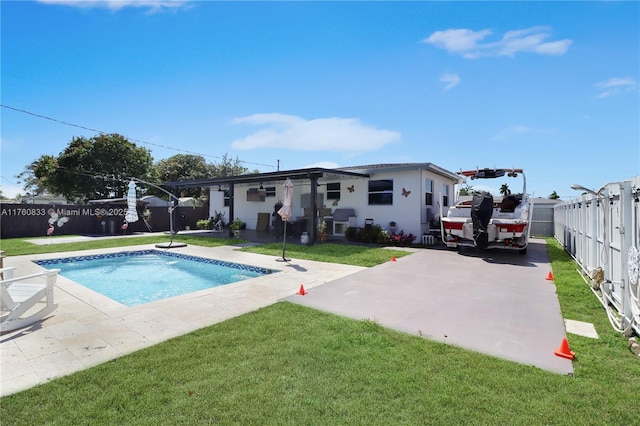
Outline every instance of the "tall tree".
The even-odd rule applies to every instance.
[[[218,164],[213,164],[213,172],[212,176],[218,177],[231,176],[241,175],[246,174],[249,172],[248,168],[244,167],[238,157],[232,158],[226,153],[225,153]]]
[[[154,165],[154,175],[159,185],[165,182],[204,179],[215,175],[215,166],[208,164],[202,156],[187,154],[178,154],[163,160],[161,160]],[[201,190],[197,188],[184,190],[180,195],[183,196],[202,196]],[[163,196],[160,191],[150,188],[148,193],[154,193],[160,196]]]
[[[459,195],[463,196],[470,195],[473,193],[473,188],[472,186],[467,184],[462,186],[459,191]]]
[[[124,197],[128,188],[126,184],[131,177],[148,178],[153,161],[149,150],[137,146],[119,134],[102,134],[91,138],[75,137],[58,157],[44,155],[28,166],[26,171],[18,175],[25,181],[25,188],[45,190],[53,194],[59,194],[70,200],[82,202],[92,199]]]
[[[203,156],[187,154],[178,154],[158,162],[154,165],[153,170],[154,180],[156,184],[161,186],[164,182],[169,182],[204,179],[213,177],[234,176],[248,173],[248,169],[243,166],[240,158],[233,158],[225,153],[221,158],[221,162],[211,164],[206,162]],[[191,196],[199,198],[201,203],[207,204],[209,193],[209,188],[189,188],[181,190],[180,197]],[[161,197],[165,196],[162,192],[154,188],[149,188],[148,193],[157,195]]]
[[[23,185],[23,187],[27,192],[27,194],[32,194],[53,193],[55,185],[53,178],[55,172],[58,166],[58,162],[56,157],[49,155],[44,155],[33,162],[22,172],[16,176]]]
[[[560,197],[555,190],[549,195],[550,196],[547,198],[555,200],[557,199],[560,199]]]

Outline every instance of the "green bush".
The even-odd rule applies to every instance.
[[[351,241],[353,242],[357,241],[358,228],[352,227],[348,227],[345,231],[345,237],[347,241]]]
[[[390,234],[379,225],[373,225],[370,229],[365,228],[349,227],[345,232],[345,236],[348,241],[365,243],[368,244],[393,245],[398,245],[396,241],[392,243]]]
[[[197,221],[196,224],[197,229],[204,230],[210,230],[212,229],[212,225],[213,223],[211,218],[207,219],[202,219]]]

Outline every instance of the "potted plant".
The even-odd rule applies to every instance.
[[[240,229],[243,229],[246,225],[243,221],[238,218],[237,218],[230,224],[230,228],[236,238],[240,236]]]
[[[321,220],[317,225],[318,237],[320,241],[325,241],[326,237],[326,227],[327,225],[325,220]]]

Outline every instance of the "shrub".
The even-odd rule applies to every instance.
[[[358,229],[354,227],[348,227],[345,231],[345,238],[349,241],[355,242],[357,239]]]
[[[377,235],[377,240],[376,240],[378,244],[384,244],[384,245],[388,244],[389,239],[390,235],[388,231],[381,228],[380,227],[380,232],[378,236]]]
[[[399,233],[392,233],[389,237],[388,241],[389,245],[394,246],[398,246],[402,247],[409,246],[417,238],[412,233],[406,234],[402,231]]]
[[[205,230],[209,230],[213,228],[212,227],[213,223],[211,218],[207,219],[202,219],[197,221],[196,224],[197,229]]]
[[[246,227],[246,223],[238,218],[236,218],[232,223],[231,221],[230,227],[232,231],[236,231],[241,229],[245,229]]]

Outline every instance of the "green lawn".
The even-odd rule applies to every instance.
[[[95,240],[81,242],[48,244],[38,245],[28,242],[23,238],[17,238],[0,240],[0,249],[4,251],[7,256],[48,253],[107,248],[162,243],[167,243],[170,239],[168,235],[158,235],[156,236],[144,236],[132,238],[95,238]],[[240,242],[240,240],[193,236],[185,235],[175,235],[172,241],[212,247]],[[64,237],[50,237],[28,238],[29,240],[36,239],[47,241],[51,238],[65,238]]]
[[[286,248],[286,256],[293,258],[311,260],[324,262],[345,264],[369,267],[389,261],[394,256],[398,258],[411,254],[405,251],[374,247],[370,246],[326,243],[313,246],[299,245],[288,245]],[[249,252],[273,256],[282,256],[282,243],[269,243],[242,249]]]
[[[388,249],[372,246],[327,243],[311,246],[292,244],[286,246],[286,256],[294,258],[369,267],[389,261],[393,255],[398,258],[411,254],[405,251]],[[115,238],[103,239],[97,238],[93,241],[37,245],[20,238],[0,240],[0,249],[5,251],[6,256],[63,252],[149,244],[164,243],[170,241],[168,236],[159,235],[130,238]],[[176,235],[172,241],[208,247],[242,243],[244,240],[182,235]],[[282,256],[282,243],[271,243],[241,249],[245,251],[274,256]],[[50,237],[39,237],[44,240]]]
[[[386,329],[371,321],[356,321],[284,302],[224,322],[22,392],[0,399],[1,424],[147,424],[242,424],[341,425],[458,424],[535,425],[539,424],[622,425],[638,424],[638,396],[640,392],[640,359],[631,354],[625,338],[612,330],[600,305],[576,272],[572,259],[552,240],[548,248],[564,317],[595,323],[600,339],[596,340],[569,335],[570,348],[577,353],[574,377],[563,376]]]

